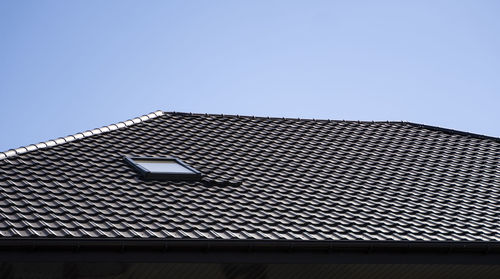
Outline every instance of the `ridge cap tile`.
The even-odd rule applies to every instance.
[[[124,127],[143,122],[163,115],[163,111],[159,110],[154,112],[121,122],[89,130],[64,137],[56,138],[58,139],[49,140],[35,144],[31,144],[26,146],[22,146],[17,148],[8,150],[0,153],[0,160],[4,159],[35,150],[70,142],[79,139],[115,130]]]

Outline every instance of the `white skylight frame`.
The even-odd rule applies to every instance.
[[[149,180],[187,180],[185,181],[201,180],[201,174],[202,173],[175,157],[170,156],[164,157],[152,157],[130,156],[125,156],[124,159],[128,163],[138,171],[144,179]],[[174,163],[188,171],[160,171],[148,169],[144,164],[138,161],[151,161],[160,163],[163,162],[168,163]]]

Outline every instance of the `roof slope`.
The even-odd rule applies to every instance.
[[[425,128],[411,123],[389,122],[356,122],[268,118],[174,113],[167,113],[126,127],[6,158],[0,161],[0,236],[8,238],[46,237],[83,238],[131,238],[275,240],[404,241],[500,241],[500,143],[497,139]],[[205,174],[202,182],[144,181],[123,159],[123,154],[139,156],[176,156]]]

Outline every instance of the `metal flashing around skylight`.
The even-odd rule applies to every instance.
[[[175,157],[167,156],[169,157],[139,157],[125,156],[125,161],[135,168],[145,179],[150,180],[201,180],[201,173],[195,169]]]

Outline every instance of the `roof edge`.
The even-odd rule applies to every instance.
[[[498,137],[491,136],[474,133],[458,130],[436,126],[429,125],[416,123],[412,122],[404,122],[406,123],[413,126],[429,130],[436,131],[448,134],[455,135],[467,136],[480,139],[491,140],[498,142],[500,142],[500,138]]]
[[[371,251],[378,248],[386,249],[391,248],[412,249],[437,249],[449,252],[449,250],[472,249],[486,251],[494,250],[500,252],[500,241],[489,241],[441,240],[443,241],[433,240],[428,241],[422,240],[302,240],[298,239],[290,240],[280,239],[282,240],[248,239],[243,240],[237,239],[205,239],[195,238],[191,239],[173,238],[140,238],[114,237],[110,238],[106,237],[4,237],[0,239],[0,247],[24,245],[35,246],[72,246],[77,245],[78,247],[89,246],[107,246],[111,247],[134,246],[163,246],[189,248],[218,248],[222,247],[237,248],[259,247],[272,248],[294,248],[298,249],[303,248],[328,248],[329,251],[336,248],[351,249],[368,249]]]
[[[8,238],[0,240],[0,260],[4,258],[11,260],[13,255],[18,255],[20,260],[25,260],[33,255],[37,261],[59,255],[61,259],[67,260],[74,256],[77,262],[90,253],[90,260],[96,260],[95,256],[101,257],[100,261],[116,260],[117,255],[123,256],[121,260],[167,261],[220,262],[220,260],[234,262],[245,261],[258,263],[271,261],[277,263],[301,263],[321,261],[327,263],[428,263],[497,264],[500,259],[500,242],[494,241],[342,241],[328,240],[324,241],[280,240],[208,240],[156,239],[114,238],[110,239],[100,238],[93,239],[77,238],[53,238],[35,239]],[[221,256],[228,256],[222,260]],[[114,254],[111,258],[109,253]]]
[[[168,112],[163,112],[166,114],[187,115],[194,116],[201,116],[224,117],[249,118],[256,119],[264,119],[287,120],[316,121],[331,122],[337,122],[360,123],[380,123],[401,124],[405,124],[429,130],[441,132],[448,134],[456,135],[467,136],[480,139],[491,140],[498,142],[500,142],[500,137],[496,137],[469,132],[447,128],[436,126],[429,125],[406,121],[384,120],[350,120],[328,119],[304,118],[283,117],[279,117],[244,115],[225,114],[205,113],[179,112],[175,111],[170,111]]]
[[[289,117],[267,116],[246,115],[232,114],[203,113],[191,112],[167,111],[163,113],[167,114],[179,115],[198,116],[225,117],[243,118],[260,119],[283,120],[297,120],[304,121],[327,122],[338,122],[361,123],[406,123],[408,122],[402,121],[376,120],[355,120],[335,119],[313,118]]]
[[[70,142],[75,140],[84,138],[103,133],[112,131],[139,123],[164,115],[164,111],[159,110],[135,118],[101,127],[67,136],[54,139],[38,143],[20,147],[15,149],[11,149],[0,153],[0,160],[16,156],[28,152],[53,146],[62,144]]]

